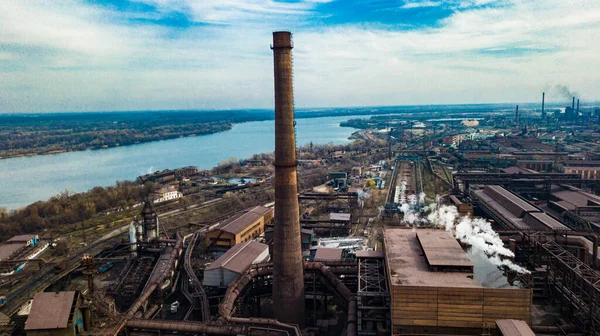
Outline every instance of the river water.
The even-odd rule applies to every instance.
[[[79,192],[88,190],[96,186],[111,186],[118,180],[134,180],[137,176],[162,169],[183,167],[192,165],[204,170],[216,166],[219,162],[234,157],[241,159],[249,157],[254,153],[272,152],[274,148],[274,120],[236,124],[229,131],[203,136],[174,139],[129,146],[90,151],[73,152],[0,160],[0,207],[15,209],[32,203],[39,200],[44,200],[65,190]],[[339,126],[340,122],[350,119],[349,117],[324,117],[320,118],[296,119],[297,145],[310,143],[319,144],[327,143],[342,144],[349,142],[348,137],[356,130]]]

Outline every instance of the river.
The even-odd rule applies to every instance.
[[[187,166],[196,166],[201,169],[213,168],[221,161],[234,157],[241,159],[249,157],[255,153],[272,152],[274,148],[274,120],[236,124],[229,131],[208,135],[167,140],[115,148],[6,159],[0,160],[0,207],[14,209],[25,206],[39,200],[45,200],[65,190],[79,192],[86,191],[96,186],[111,186],[118,180],[134,180],[137,176],[150,172]],[[316,118],[296,119],[297,144],[302,145],[311,142],[315,144],[331,143],[338,144],[349,143],[348,138],[356,129],[339,127],[339,123],[352,117],[324,117]]]

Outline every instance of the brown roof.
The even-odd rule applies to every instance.
[[[535,336],[535,334],[529,327],[526,322],[519,320],[504,319],[502,320],[496,320],[496,323],[501,332],[505,336]]]
[[[384,254],[383,251],[366,251],[362,250],[364,251],[357,251],[355,254],[357,258],[373,258],[382,259],[384,258]]]
[[[26,330],[57,329],[67,328],[71,310],[76,293],[77,292],[71,291],[66,292],[42,292],[35,294],[30,312],[24,328]]]
[[[0,261],[8,258],[18,251],[19,250],[24,247],[24,245],[20,243],[14,243],[10,244],[4,244],[0,245]]]
[[[417,230],[417,238],[420,243],[430,266],[458,266],[473,267],[474,265],[455,238],[448,231],[434,230]]]
[[[320,247],[316,249],[316,253],[314,259],[317,260],[341,260],[342,258],[343,249],[336,248],[332,248]]]
[[[240,273],[255,261],[264,251],[268,249],[268,245],[267,245],[250,240],[250,241],[240,244],[235,245],[215,261],[208,266],[206,270],[221,268],[225,268],[234,272]]]
[[[6,242],[27,242],[38,235],[34,234],[25,234],[23,235],[18,235],[13,237]]]
[[[472,272],[431,272],[416,237],[416,233],[412,229],[394,228],[393,229],[387,228],[383,232],[386,261],[390,276],[390,284],[393,286],[417,286],[482,288],[482,286],[472,279]],[[418,229],[418,232],[429,231],[434,231],[431,229]]]
[[[273,212],[273,208],[270,208],[262,206],[256,206],[256,207],[244,210],[244,212],[225,221],[222,225],[220,229],[223,231],[228,232],[233,234],[237,234],[241,232],[249,226],[257,221],[262,217],[271,212]]]

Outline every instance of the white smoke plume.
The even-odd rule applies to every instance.
[[[404,203],[400,205],[400,210],[404,213],[403,223],[416,229],[419,225],[431,225],[436,227],[443,228],[447,231],[452,233],[459,241],[466,245],[470,246],[472,252],[485,255],[492,264],[501,267],[506,267],[511,270],[523,274],[531,273],[526,269],[513,263],[510,259],[514,257],[514,253],[505,247],[499,235],[493,230],[491,225],[487,220],[480,218],[472,219],[468,216],[460,217],[456,207],[449,205],[439,205],[441,197],[437,196],[435,202],[425,205],[425,194],[421,193],[418,198],[414,195],[408,195],[408,203]]]

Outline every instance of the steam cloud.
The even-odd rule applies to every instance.
[[[492,228],[490,223],[483,218],[472,219],[467,216],[461,218],[456,207],[447,205],[440,205],[441,196],[436,196],[436,200],[427,205],[425,204],[426,198],[424,192],[418,195],[406,195],[406,181],[401,181],[399,191],[398,199],[402,200],[406,198],[407,202],[399,202],[399,207],[405,216],[401,222],[416,229],[419,225],[430,225],[444,229],[454,235],[454,237],[463,243],[470,246],[472,251],[478,254],[484,254],[492,264],[502,267],[506,267],[511,270],[522,274],[526,274],[530,273],[527,269],[515,264],[508,258],[514,258],[514,253],[505,247],[500,237]]]

